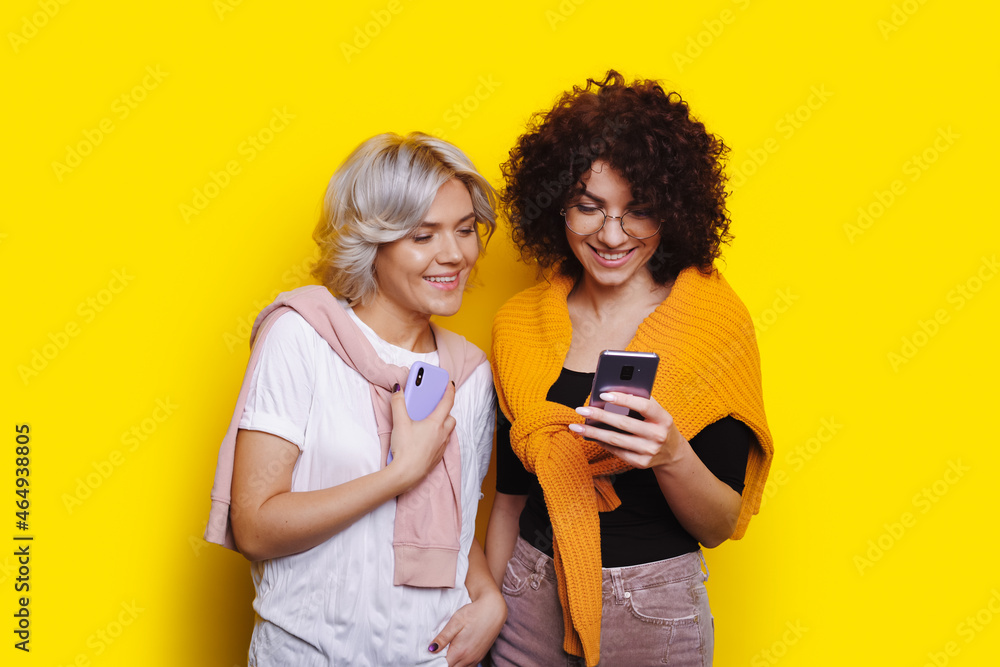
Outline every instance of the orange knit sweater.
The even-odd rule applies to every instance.
[[[620,503],[606,476],[629,469],[629,465],[568,430],[567,424],[583,420],[573,409],[545,400],[561,369],[573,336],[566,299],[574,284],[571,279],[558,275],[509,299],[494,318],[491,362],[501,411],[512,421],[511,446],[527,469],[538,477],[552,522],[554,559],[565,622],[564,650],[585,657],[588,667],[598,664],[600,653],[601,597],[602,579],[598,512],[615,509]],[[760,444],[749,453],[740,517],[732,539],[742,538],[752,515],[757,513],[773,453],[772,441],[764,413],[759,358],[752,321],[743,303],[720,274],[706,275],[691,267],[680,273],[667,299],[641,323],[627,350],[657,352],[660,362],[652,394],[673,417],[680,433],[689,440],[706,426],[730,415],[750,426]]]

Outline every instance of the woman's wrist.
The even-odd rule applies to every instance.
[[[664,457],[653,467],[654,475],[668,477],[683,469],[691,456],[696,456],[688,441],[678,431],[674,430],[668,436],[667,441],[660,450]]]
[[[394,458],[388,465],[379,472],[384,475],[393,497],[396,497],[408,491],[419,483],[420,478],[414,475],[412,470],[408,470],[402,463],[398,463]]]

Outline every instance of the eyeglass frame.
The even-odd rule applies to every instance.
[[[568,220],[567,209],[578,208],[581,206],[590,206],[587,204],[575,204],[561,209],[559,214],[563,216],[566,228],[573,233],[579,236],[588,236],[599,233],[605,225],[608,218],[618,219],[623,233],[632,238],[638,240],[644,240],[652,237],[659,233],[662,227],[662,220],[658,220],[658,224],[656,230],[648,236],[638,237],[631,234],[624,228],[623,218],[630,213],[634,213],[636,211],[626,210],[619,216],[611,216],[601,207],[594,207],[603,214],[604,218],[600,227],[593,232],[587,233],[581,233],[574,230],[569,224]]]

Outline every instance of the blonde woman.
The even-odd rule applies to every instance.
[[[207,539],[238,549],[252,562],[256,619],[250,649],[250,665],[474,665],[484,656],[502,624],[507,610],[473,533],[481,482],[490,461],[493,427],[493,394],[490,369],[481,350],[430,322],[431,316],[456,314],[485,237],[495,229],[493,190],[463,153],[445,141],[417,133],[404,137],[383,133],[362,143],[335,173],[326,192],[324,212],[314,234],[322,255],[313,273],[324,283],[283,294],[259,316],[252,338],[254,349],[229,432],[221,450]],[[419,422],[409,420],[402,397],[407,368],[418,360],[447,368],[453,381],[432,415]]]

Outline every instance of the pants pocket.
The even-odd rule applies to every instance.
[[[524,564],[517,558],[511,558],[507,564],[501,588],[502,593],[506,596],[514,597],[522,594],[529,581],[530,577],[535,576],[533,570]]]
[[[605,618],[602,629],[602,667],[620,665],[667,665],[685,667],[711,667],[713,645],[712,622],[708,609],[704,586],[696,577],[692,579],[625,591],[622,603],[606,603],[604,609]]]

